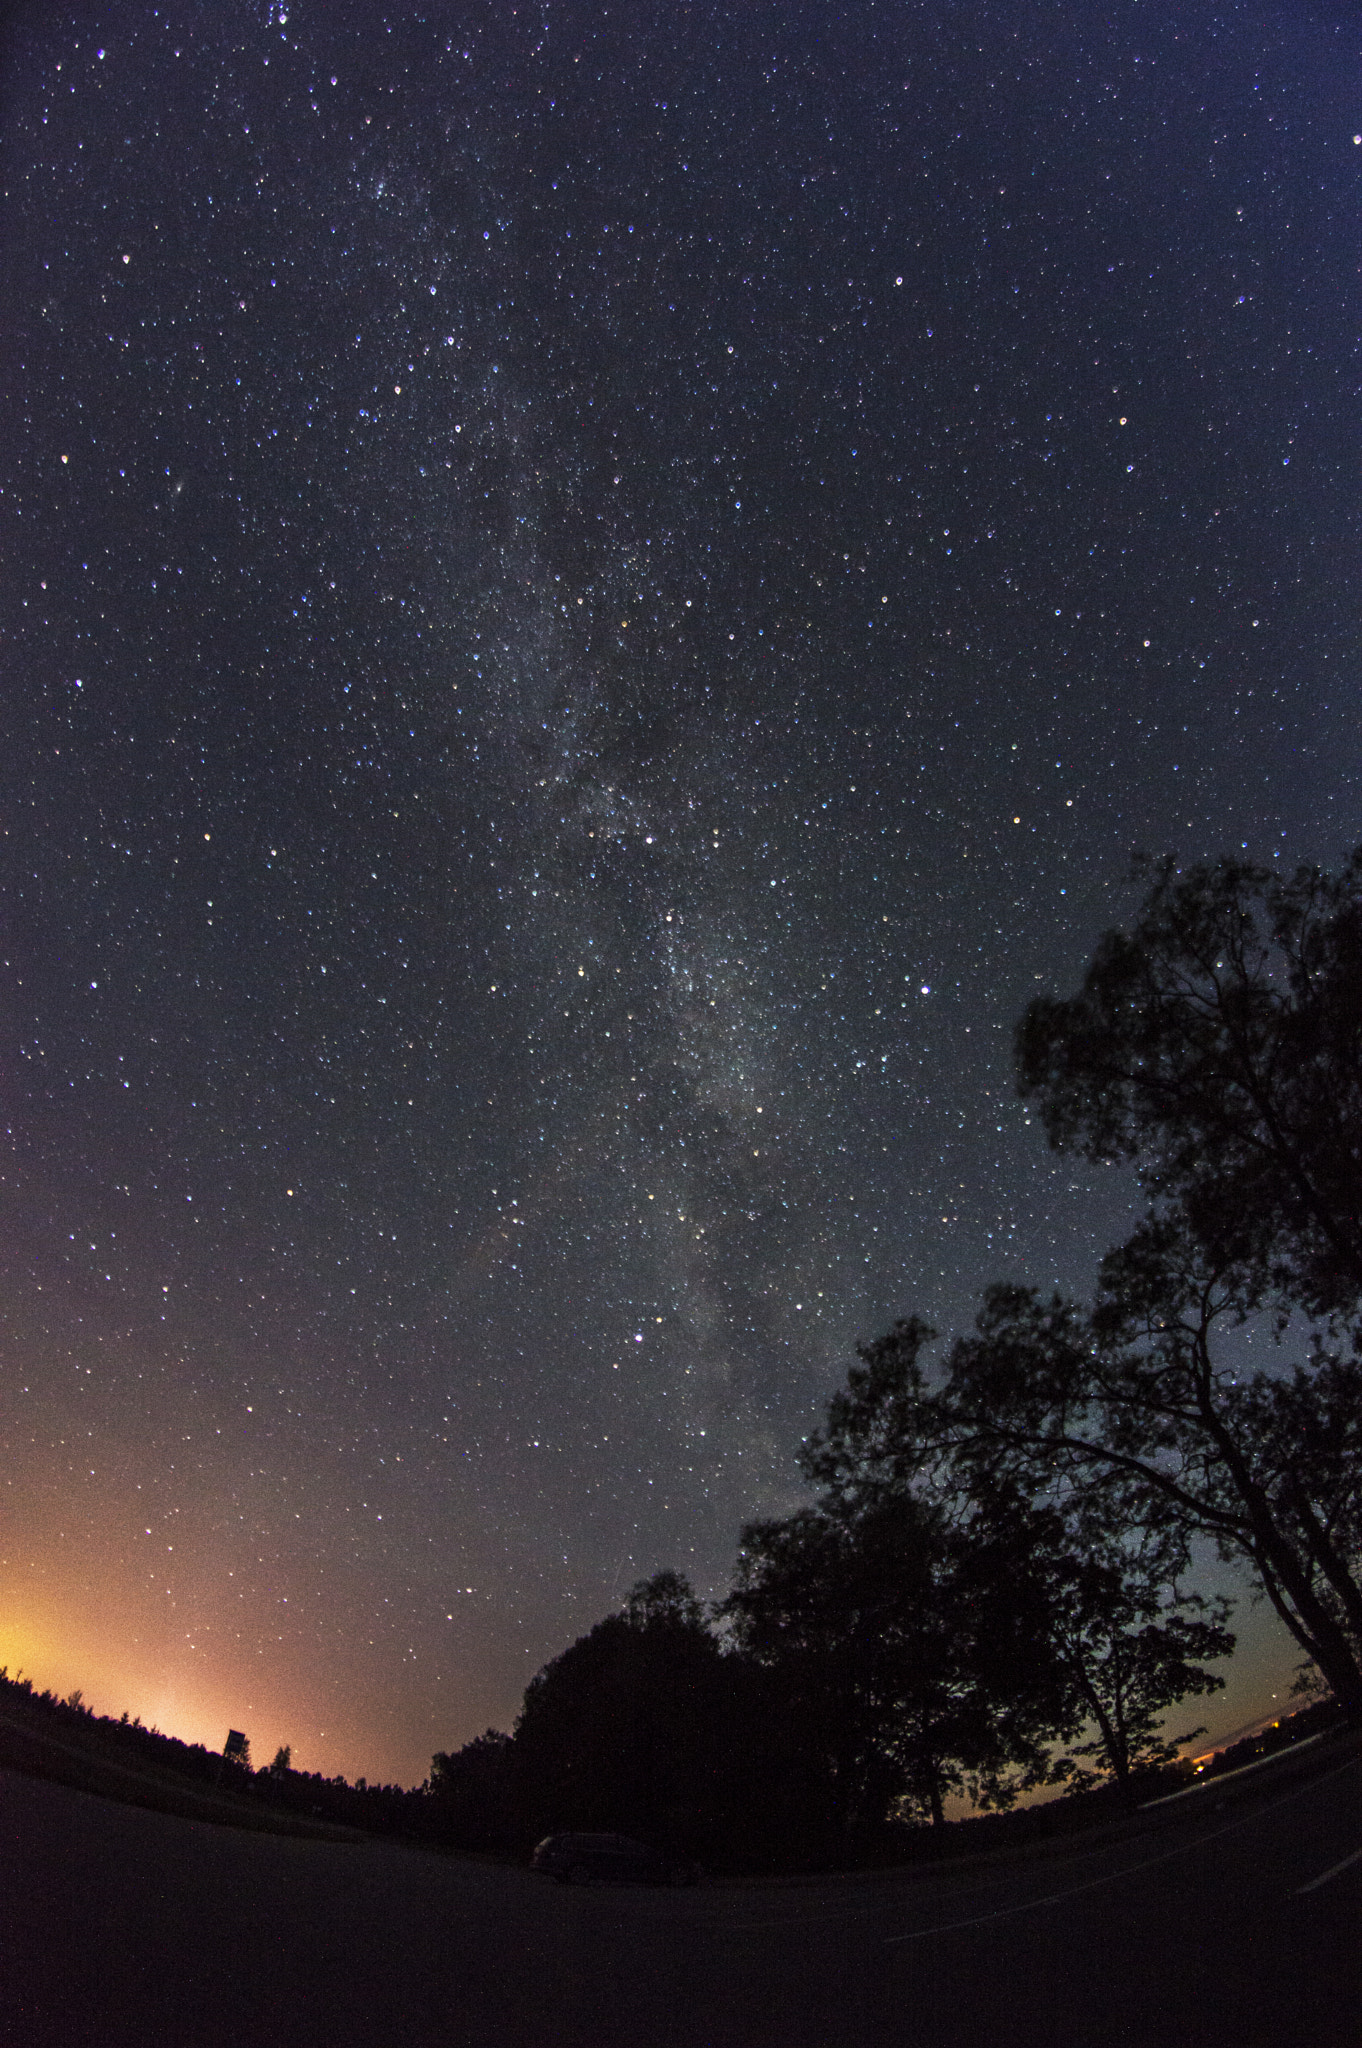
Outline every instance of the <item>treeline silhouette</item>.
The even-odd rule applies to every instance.
[[[374,1833],[428,1835],[434,1831],[421,1821],[427,1806],[425,1787],[405,1788],[394,1784],[368,1785],[363,1778],[352,1784],[342,1776],[303,1772],[278,1763],[252,1770],[247,1744],[245,1762],[144,1725],[138,1717],[95,1714],[78,1690],[63,1698],[50,1690],[35,1691],[32,1680],[0,1666],[0,1760],[60,1778],[73,1775],[62,1764],[74,1751],[94,1764],[110,1764],[121,1773],[142,1774],[264,1808]],[[37,1750],[16,1747],[16,1739],[27,1733],[40,1739]],[[128,1796],[122,1781],[115,1779],[107,1787],[116,1796]]]
[[[74,1694],[64,1699],[0,1668],[0,1762],[127,1799],[127,1783],[101,1784],[69,1769],[69,1746],[150,1771],[161,1785],[185,1784],[222,1802],[210,1817],[230,1821],[229,1800],[256,1824],[270,1825],[272,1815],[518,1863],[567,1810],[583,1825],[613,1824],[653,1839],[703,1843],[710,1870],[745,1872],[829,1868],[908,1861],[923,1853],[955,1855],[1005,1839],[1031,1841],[1096,1825],[1118,1807],[1109,1790],[1012,1812],[984,1813],[936,1833],[901,1823],[852,1835],[811,1827],[794,1783],[773,1800],[770,1780],[780,1761],[760,1727],[748,1730],[759,1775],[748,1792],[737,1772],[705,1772],[711,1803],[696,1813],[683,1778],[685,1746],[674,1753],[667,1804],[645,1787],[641,1798],[561,1806],[563,1769],[516,1753],[513,1738],[493,1731],[436,1762],[431,1779],[411,1788],[284,1769],[225,1764],[221,1754],[123,1718],[96,1715]],[[1236,1768],[1338,1724],[1342,1712],[1326,1698],[1215,1755],[1202,1767],[1208,1777]],[[64,1743],[57,1758],[14,1752],[13,1735],[25,1726],[50,1733]],[[1190,1783],[1190,1766],[1141,1776],[1142,1797]],[[731,1759],[739,1750],[731,1723],[725,1737]],[[173,1799],[139,1802],[176,1807]]]
[[[516,1726],[434,1759],[431,1786],[452,1840],[493,1848],[559,1828],[620,1828],[718,1865],[873,1861],[943,1837],[952,1794],[997,1817],[1042,1786],[1084,1796],[1085,1809],[1138,1802],[1202,1728],[1164,1734],[1167,1709],[1224,1684],[1207,1666],[1231,1653],[1227,1604],[1186,1590],[1198,1543],[1241,1565],[1303,1650],[1301,1669],[1351,1723],[1362,1721],[1362,1143],[1362,850],[1335,877],[1308,867],[1287,876],[1237,860],[1188,869],[1143,863],[1147,895],[1132,928],[1103,936],[1076,996],[1033,1001],[1016,1031],[1018,1078],[1056,1149],[1134,1166],[1147,1202],[1133,1234],[1102,1260],[1091,1306],[1005,1282],[988,1288],[974,1328],[932,1361],[933,1331],[913,1316],[863,1348],[800,1459],[814,1499],[791,1517],[746,1527],[731,1593],[707,1616],[676,1574],[659,1573],[533,1680]],[[1291,1348],[1275,1371],[1248,1369],[1239,1332],[1256,1322]],[[1060,1824],[1052,1808],[1011,1818],[1031,1830]]]
[[[755,1873],[883,1866],[1084,1830],[1206,1776],[1215,1776],[1340,1724],[1343,1712],[1329,1696],[1194,1767],[1190,1759],[1147,1761],[1120,1784],[1111,1777],[1070,1787],[1069,1796],[1010,1810],[1006,1799],[957,1819],[927,1818],[891,1795],[874,1808],[847,1809],[822,1728],[812,1728],[776,1673],[722,1647],[701,1618],[676,1609],[683,1582],[663,1573],[636,1592],[626,1612],[605,1618],[533,1680],[513,1735],[490,1730],[452,1755],[436,1755],[427,1793],[433,1838],[448,1847],[521,1857],[546,1833],[578,1829],[619,1831],[693,1857],[712,1872]],[[655,1604],[660,1590],[671,1612]]]
[[[1237,1562],[1297,1640],[1308,1707],[1250,1743],[1251,1756],[1362,1711],[1362,1071],[1362,851],[1335,878],[1308,868],[1286,878],[1243,862],[1155,870],[1133,929],[1104,936],[1076,997],[1032,1002],[1017,1031],[1018,1078],[1057,1148],[1134,1165],[1147,1201],[1132,1236],[1103,1259],[1090,1306],[1004,1282],[988,1288],[973,1329],[934,1357],[934,1332],[912,1315],[863,1348],[799,1458],[811,1497],[795,1514],[746,1526],[729,1594],[707,1611],[678,1573],[659,1571],[530,1681],[516,1724],[434,1757],[428,1783],[412,1790],[294,1772],[285,1751],[263,1772],[121,1721],[99,1723],[108,1740],[281,1809],[484,1854],[519,1856],[550,1831],[617,1829],[719,1870],[841,1867],[899,1860],[1008,1832],[1023,1838],[1087,1823],[1179,1785],[1193,1769],[1179,1754],[1203,1729],[1164,1730],[1169,1708],[1222,1688],[1230,1603],[1193,1594],[1187,1582],[1197,1544]],[[1247,1369],[1240,1331],[1263,1323],[1285,1348],[1278,1370]],[[82,1718],[82,1704],[40,1696],[47,1714]],[[947,1820],[954,1799],[974,1813],[963,1829]],[[1044,1788],[1066,1795],[1042,1805],[1018,1804]]]

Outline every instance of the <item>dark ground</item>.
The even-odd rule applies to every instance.
[[[5,1962],[0,2040],[29,2048],[237,2048],[377,2048],[494,2043],[523,2048],[873,2048],[873,2043],[1146,2048],[1210,2039],[1243,2048],[1351,2048],[1362,2036],[1362,1860],[1302,1892],[1362,1845],[1362,1767],[1355,1738],[1338,1738],[1140,1816],[1106,1840],[944,1869],[779,1883],[703,1885],[691,1892],[557,1887],[523,1873],[375,1842],[338,1844],[256,1835],[120,1805],[9,1771],[0,1772],[0,1924]]]

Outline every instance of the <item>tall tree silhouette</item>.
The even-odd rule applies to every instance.
[[[1234,860],[1181,873],[1161,865],[1132,929],[1103,936],[1077,996],[1034,1001],[1019,1026],[1017,1048],[1021,1092],[1037,1101],[1054,1145],[1137,1164],[1150,1204],[1130,1239],[1103,1260],[1093,1310],[1012,1285],[989,1288],[975,1331],[953,1346],[944,1385],[904,1393],[915,1414],[898,1431],[901,1464],[946,1459],[977,1493],[1010,1482],[1037,1499],[1059,1486],[1096,1518],[1184,1543],[1201,1534],[1246,1566],[1351,1716],[1362,1719],[1362,1090],[1362,851],[1335,876],[1304,868],[1288,879]],[[1280,1368],[1249,1370],[1232,1334],[1259,1315],[1293,1348]],[[921,1338],[910,1320],[881,1341],[913,1348]]]

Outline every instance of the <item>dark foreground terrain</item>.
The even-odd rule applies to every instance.
[[[448,2048],[841,2048],[1045,2044],[1045,2048],[1171,2048],[1205,2038],[1245,2048],[1353,2048],[1362,2037],[1362,1856],[1362,1767],[1355,1738],[1337,1738],[1147,1812],[1105,1840],[947,1868],[779,1883],[703,1885],[693,1891],[558,1888],[526,1873],[387,1844],[287,1839],[132,1808],[10,1771],[0,1771],[0,2038],[7,2048],[238,2048]]]

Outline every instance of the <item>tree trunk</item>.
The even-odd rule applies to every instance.
[[[1071,1650],[1070,1661],[1077,1675],[1079,1693],[1086,1702],[1096,1723],[1107,1760],[1123,1799],[1130,1801],[1128,1748],[1123,1734],[1106,1711],[1096,1687],[1089,1677],[1081,1656]]]
[[[1298,1476],[1293,1472],[1288,1479],[1292,1510],[1303,1529],[1307,1551],[1339,1599],[1356,1641],[1362,1642],[1362,1590],[1319,1520]]]
[[[1201,1399],[1203,1424],[1223,1459],[1226,1473],[1244,1505],[1247,1528],[1239,1538],[1257,1568],[1266,1591],[1291,1632],[1313,1658],[1328,1681],[1350,1722],[1362,1722],[1362,1670],[1355,1648],[1316,1591],[1307,1565],[1302,1561],[1296,1541],[1285,1531],[1264,1487],[1253,1476],[1249,1461],[1222,1418],[1215,1412],[1209,1392],[1209,1358],[1204,1332],[1197,1345],[1206,1367]]]
[[[1321,1607],[1307,1619],[1296,1610],[1300,1604],[1295,1587],[1289,1586],[1290,1599],[1284,1591],[1276,1569],[1277,1559],[1270,1563],[1260,1555],[1249,1552],[1263,1586],[1281,1620],[1317,1666],[1349,1721],[1355,1725],[1362,1723],[1362,1673],[1345,1635]],[[1325,1623],[1322,1629],[1316,1626],[1317,1618]],[[1319,1603],[1312,1601],[1310,1605],[1318,1609]]]

